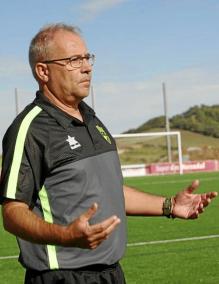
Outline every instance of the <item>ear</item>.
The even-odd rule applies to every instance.
[[[44,63],[37,63],[35,67],[35,71],[37,76],[39,80],[45,83],[47,83],[49,79],[49,71],[47,65]]]

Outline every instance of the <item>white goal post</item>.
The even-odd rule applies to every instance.
[[[112,136],[115,138],[131,138],[148,137],[167,137],[176,136],[177,140],[178,155],[179,171],[180,174],[183,174],[183,170],[182,153],[181,135],[179,131],[171,131],[169,132],[154,132],[140,133],[122,134],[116,134]]]

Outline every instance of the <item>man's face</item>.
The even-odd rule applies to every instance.
[[[54,95],[59,101],[67,106],[71,106],[75,102],[80,102],[84,98],[88,96],[90,87],[91,75],[92,67],[85,59],[80,67],[69,70],[68,66],[65,66],[66,62],[60,61],[56,63],[47,65],[49,73],[48,78],[47,87],[48,91]],[[70,32],[65,31],[61,31],[56,33],[54,40],[54,45],[52,45],[51,59],[55,59],[71,57],[77,55],[85,56],[88,52],[86,45],[82,38],[77,35]]]

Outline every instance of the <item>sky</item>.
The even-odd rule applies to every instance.
[[[218,34],[219,26],[219,0],[87,0],[40,0],[36,1],[28,0],[9,0],[1,2],[0,17],[1,34],[0,55],[0,138],[2,138],[6,130],[16,115],[15,98],[15,87],[18,94],[18,106],[20,111],[33,100],[38,87],[32,76],[28,61],[28,50],[30,41],[43,25],[58,22],[79,26],[86,41],[90,52],[96,55],[92,81],[94,100],[94,107],[98,116],[113,134],[118,134],[132,128],[136,128],[153,117],[164,115],[164,109],[162,89],[162,82],[166,87],[168,117],[182,113],[192,106],[201,104],[210,105],[219,104],[219,38]],[[91,95],[85,102],[92,105]]]

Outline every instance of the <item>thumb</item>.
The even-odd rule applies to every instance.
[[[199,184],[199,180],[194,180],[191,185],[186,188],[186,191],[189,193],[191,193],[198,188]]]
[[[81,215],[81,219],[82,218],[86,219],[86,221],[89,221],[92,217],[97,211],[98,207],[97,203],[93,203],[91,207],[85,212]]]

